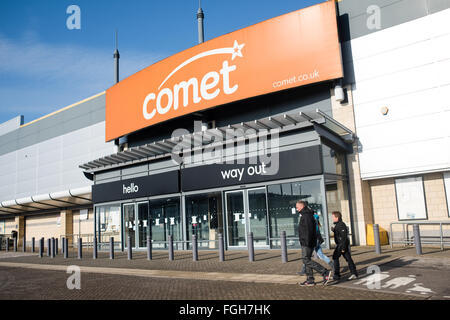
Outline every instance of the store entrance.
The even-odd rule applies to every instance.
[[[124,247],[128,247],[128,236],[130,236],[131,244],[133,248],[146,248],[146,239],[149,232],[149,205],[147,201],[143,202],[126,204],[123,205],[124,218]]]
[[[243,248],[247,247],[247,234],[253,231],[254,246],[258,248],[269,248],[268,225],[266,199],[266,188],[257,188],[253,189],[225,192],[225,201],[227,225],[228,248]]]

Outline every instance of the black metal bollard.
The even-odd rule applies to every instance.
[[[168,238],[168,243],[169,247],[168,250],[169,256],[169,260],[173,261],[174,259],[174,252],[173,243],[173,239],[172,235],[169,235]]]
[[[55,238],[55,255],[57,256],[59,253],[59,243],[58,238]]]
[[[23,245],[22,243],[23,248],[23,252],[26,252],[26,238],[27,237],[23,236]]]
[[[82,259],[82,239],[81,236],[78,240],[78,259]]]
[[[56,254],[56,245],[55,238],[52,238],[51,241],[51,258],[55,258]]]
[[[287,232],[283,231],[281,233],[280,243],[281,241],[281,253],[282,263],[286,263],[288,262],[287,247],[286,237],[286,233]]]
[[[250,262],[254,262],[255,258],[254,257],[254,245],[253,236],[253,232],[249,232],[248,235],[247,239],[248,243],[248,248],[249,260]]]
[[[97,239],[95,236],[93,239],[93,259],[97,259],[98,258],[97,245]]]
[[[14,237],[13,240],[13,246],[14,252],[17,252],[17,237]]]
[[[224,243],[223,234],[221,233],[218,234],[218,238],[219,256],[219,261],[221,262],[225,261]]]
[[[375,251],[377,254],[381,254],[381,248],[380,239],[379,230],[379,226],[378,224],[374,224],[373,226],[374,242],[375,247]]]
[[[114,259],[114,238],[112,237],[110,237],[110,259]]]
[[[47,240],[47,256],[50,257],[51,255],[51,240],[49,237]]]
[[[418,255],[422,255],[422,249],[421,242],[420,229],[418,224],[414,224],[413,226],[414,242],[416,249],[416,254]]]
[[[6,238],[6,242],[5,251],[8,252],[9,252],[9,238],[10,237]]]
[[[0,238],[0,252],[2,250],[2,246],[3,238]]]
[[[152,245],[151,236],[147,236],[147,258],[148,260],[152,260]]]
[[[128,260],[132,260],[132,249],[131,240],[131,236],[128,236],[127,242],[128,256]]]
[[[68,238],[64,238],[63,241],[64,245],[63,243],[64,251],[64,258],[67,259],[68,257],[69,250],[68,249]]]
[[[42,258],[43,257],[44,249],[44,238],[41,238],[39,241],[39,258]]]
[[[196,235],[192,235],[192,249],[193,257],[193,261],[198,261],[198,248],[197,237]]]
[[[32,253],[35,253],[35,237],[32,237],[31,246]]]

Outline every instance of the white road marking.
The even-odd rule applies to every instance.
[[[386,284],[382,286],[383,288],[396,289],[402,286],[405,286],[417,280],[415,279],[417,278],[409,276],[411,277],[399,277],[389,280]]]

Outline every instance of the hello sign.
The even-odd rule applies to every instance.
[[[243,99],[318,82],[340,78],[343,76],[340,46],[338,36],[335,1],[328,1],[323,3],[277,17],[237,31],[216,38],[191,48],[158,62],[123,80],[106,91],[106,142],[138,130],[180,116]]]

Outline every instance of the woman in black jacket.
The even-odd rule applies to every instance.
[[[343,255],[348,264],[351,274],[349,281],[358,278],[356,267],[352,259],[349,247],[350,244],[348,236],[348,229],[346,225],[342,220],[342,214],[337,211],[331,213],[335,227],[331,229],[334,233],[334,238],[336,245],[333,255],[334,267],[335,268],[334,273],[333,280],[340,280],[340,270],[339,259],[341,255]]]

